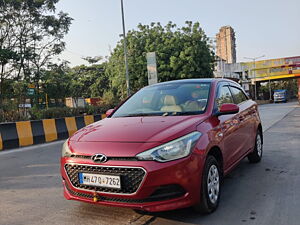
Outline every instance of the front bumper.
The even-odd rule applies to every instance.
[[[104,164],[98,164],[89,159],[61,158],[61,172],[63,181],[65,198],[69,200],[76,200],[96,204],[130,208],[143,210],[152,212],[170,210],[192,206],[200,201],[200,192],[203,163],[202,155],[194,153],[186,158],[165,163],[161,163],[150,161],[109,161]],[[112,191],[108,189],[102,188],[95,189],[91,187],[83,187],[76,183],[77,172],[75,171],[70,177],[70,172],[66,169],[68,165],[83,165],[84,168],[89,167],[95,168],[100,167],[121,169],[139,168],[145,172],[140,181],[135,179],[138,175],[132,175],[125,185],[136,182],[134,188],[124,189],[117,191]]]
[[[284,97],[274,97],[274,102],[284,102],[288,100]]]

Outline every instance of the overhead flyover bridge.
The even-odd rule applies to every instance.
[[[297,79],[298,87],[298,99],[300,103],[300,56],[295,57],[291,57],[274,59],[257,61],[252,62],[244,63],[243,67],[244,71],[248,71],[249,77],[251,79],[251,83],[256,86],[258,82],[263,82],[275,80],[290,79]]]
[[[245,71],[248,71],[249,75],[249,76],[253,82],[258,82],[271,80],[290,79],[300,78],[300,56],[295,56],[297,57],[291,57],[275,59],[257,61],[255,62],[248,62],[242,63]]]
[[[254,96],[253,92],[255,92],[258,83],[276,81],[274,80],[293,79],[298,79],[298,96],[300,96],[300,56],[294,56],[296,57],[291,57],[272,59],[256,61],[235,63],[233,64],[227,64],[223,65],[218,61],[215,73],[215,77],[224,77],[237,80],[242,84],[246,91],[247,91]]]

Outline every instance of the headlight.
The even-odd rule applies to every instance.
[[[68,138],[63,145],[62,150],[62,157],[70,157],[72,154],[71,150],[69,149],[68,142]]]
[[[197,141],[200,137],[201,133],[196,131],[167,143],[149,150],[148,150],[137,155],[135,156],[140,160],[154,160],[160,162],[165,162],[178,159],[183,158],[189,155],[191,151],[194,147]]]

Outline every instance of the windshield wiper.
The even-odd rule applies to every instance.
[[[188,115],[197,115],[202,113],[202,111],[192,111],[190,112],[175,112],[177,113],[171,115],[175,116]]]
[[[162,114],[160,113],[133,113],[135,114],[122,115],[117,117],[137,117],[152,116],[159,116]]]
[[[161,115],[164,116],[172,116],[177,115],[178,112],[165,112]]]
[[[173,116],[190,115],[195,115],[200,114],[203,112],[201,111],[193,111],[191,112],[164,112],[148,113],[138,113],[128,114],[117,116],[115,117],[138,117],[155,116]]]
[[[193,111],[189,112],[166,112],[161,115],[164,116],[174,116],[189,115],[195,115],[200,114],[203,112],[201,111]]]

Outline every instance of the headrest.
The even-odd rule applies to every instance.
[[[172,105],[176,105],[176,100],[174,96],[170,95],[166,95],[164,99],[164,105],[166,106],[167,105],[171,106]]]

